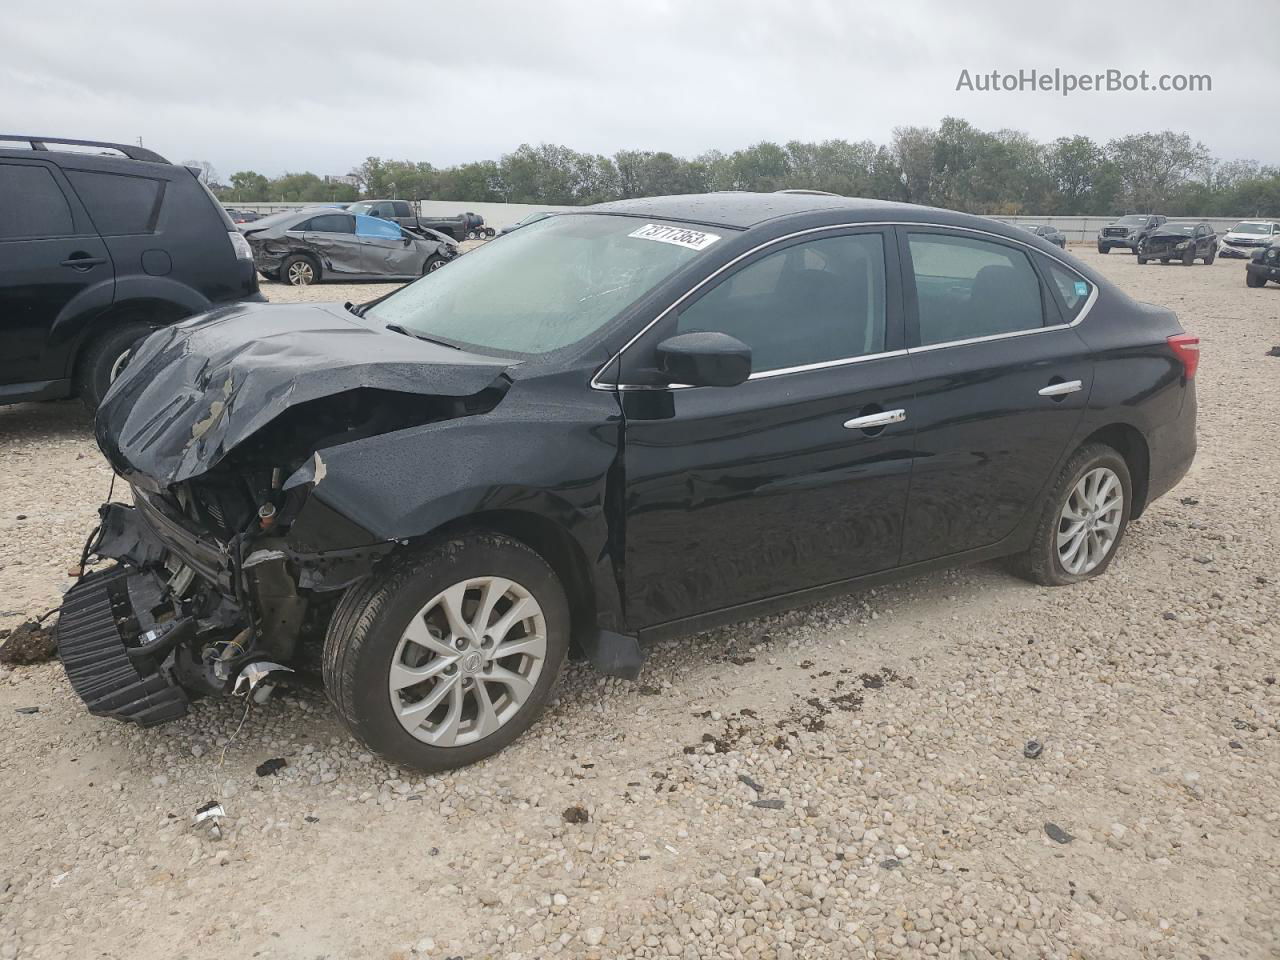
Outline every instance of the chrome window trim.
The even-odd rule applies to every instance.
[[[1013,338],[1071,328],[1079,325],[1092,309],[1098,297],[1099,286],[1057,255],[1016,238],[977,228],[934,223],[899,221],[867,221],[835,224],[809,228],[766,241],[737,256],[682,294],[632,337],[595,372],[590,381],[590,387],[597,390],[616,391],[690,389],[690,384],[617,384],[599,382],[600,376],[632,346],[670,313],[705,286],[743,260],[775,244],[817,233],[862,227],[871,228],[894,227],[950,230],[990,237],[998,241],[1018,245],[1047,257],[1091,285],[1090,295],[1080,313],[1070,322],[1046,325],[1036,328],[944,342],[797,366],[756,372],[749,376],[748,381],[852,364],[869,360],[909,355],[938,349]]]

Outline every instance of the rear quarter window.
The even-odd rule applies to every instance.
[[[104,236],[118,236],[154,233],[166,184],[159,180],[143,177],[76,170],[66,170],[66,175],[79,196],[100,234]]]
[[[1056,298],[1065,321],[1070,323],[1078,317],[1092,294],[1094,286],[1091,282],[1053,261],[1041,260],[1045,270],[1051,280],[1051,289]]]

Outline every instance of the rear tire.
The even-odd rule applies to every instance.
[[[1057,586],[1075,583],[1097,576],[1105,572],[1116,553],[1125,533],[1132,506],[1132,481],[1126,461],[1116,450],[1103,444],[1095,443],[1080,448],[1068,461],[1043,504],[1031,546],[1027,551],[1010,559],[1010,566],[1019,575],[1040,585]],[[1117,485],[1121,499],[1119,504],[1103,510],[1095,509],[1089,498],[1091,478],[1105,479],[1110,486],[1100,489],[1099,505],[1106,506]],[[1083,550],[1085,562],[1076,567],[1074,561],[1081,560]]]
[[[328,697],[351,732],[376,753],[394,763],[430,772],[460,767],[492,755],[511,743],[533,723],[549,698],[568,650],[570,623],[568,603],[557,575],[542,557],[521,542],[496,533],[473,533],[437,543],[347,591],[333,614],[324,645],[323,674]],[[518,602],[520,617],[503,626]],[[521,649],[504,657],[500,651],[517,643]]]
[[[145,322],[135,321],[118,324],[97,337],[84,351],[78,363],[75,384],[77,394],[90,411],[96,411],[109,387],[122,370],[134,348],[147,336],[157,328]]]
[[[280,282],[295,286],[307,286],[319,281],[321,277],[320,265],[312,258],[306,255],[294,254],[285,259],[280,268]]]

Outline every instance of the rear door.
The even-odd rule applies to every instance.
[[[0,343],[0,396],[5,384],[58,380],[66,376],[69,343],[60,342],[53,332],[58,319],[97,314],[111,305],[114,295],[114,271],[108,250],[57,166],[40,160],[4,160],[0,162]]]
[[[320,214],[295,229],[301,229],[305,243],[322,258],[325,275],[337,278],[343,276],[358,276],[365,273],[363,246],[355,232],[355,220],[368,218],[357,218],[345,213]]]
[[[361,245],[363,272],[369,275],[392,278],[416,277],[421,275],[424,256],[413,241],[398,224],[375,217],[356,216],[356,233]]]
[[[912,407],[916,452],[902,553],[903,564],[941,557],[995,544],[1013,532],[1054,474],[1087,403],[1094,371],[1088,350],[1072,326],[1096,296],[1091,284],[1058,262],[1013,241],[986,234],[929,227],[899,227],[900,249],[904,264],[907,334],[917,391]]]
[[[901,348],[900,278],[892,230],[867,228],[771,248],[746,261],[675,314],[670,314],[623,356],[624,383],[630,366],[652,365],[653,346],[670,335],[698,330],[729,333],[752,347],[752,377],[736,387],[649,388],[621,391],[625,423],[625,592],[629,625],[644,627],[890,568],[897,564],[911,465],[911,420],[905,416],[914,392],[909,358]]]

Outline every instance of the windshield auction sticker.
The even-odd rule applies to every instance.
[[[719,235],[699,231],[659,224],[648,224],[627,235],[632,238],[644,239],[673,244],[699,251],[708,247],[719,239]]]

